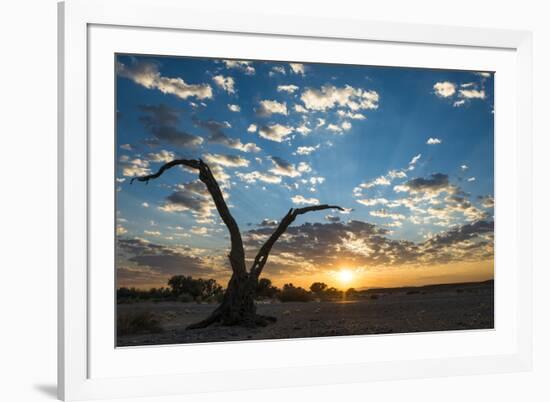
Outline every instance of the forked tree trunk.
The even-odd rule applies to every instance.
[[[271,249],[275,243],[297,216],[308,212],[329,209],[335,209],[344,210],[340,207],[326,204],[293,209],[291,208],[270,237],[259,250],[249,271],[246,269],[244,249],[241,235],[239,229],[226,204],[221,190],[208,165],[201,160],[191,160],[179,159],[166,163],[156,173],[131,179],[131,183],[135,180],[147,183],[149,180],[158,178],[167,170],[175,166],[182,165],[199,170],[199,179],[205,184],[215,203],[218,213],[230,232],[231,244],[231,249],[228,256],[233,272],[221,303],[207,319],[191,325],[187,329],[203,328],[215,323],[224,325],[261,326],[277,320],[273,317],[261,316],[256,313],[256,306],[254,301],[259,277],[266,263]]]

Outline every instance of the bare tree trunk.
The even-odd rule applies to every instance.
[[[259,277],[266,263],[270,252],[275,243],[297,216],[308,212],[329,209],[335,209],[344,210],[340,207],[326,204],[294,209],[290,209],[274,232],[260,249],[249,272],[246,268],[243,242],[239,229],[226,204],[221,190],[208,165],[201,160],[192,160],[178,159],[165,164],[154,174],[133,178],[131,184],[135,180],[147,183],[149,180],[158,178],[167,170],[175,166],[181,165],[199,170],[199,179],[205,184],[215,203],[218,213],[230,232],[231,244],[231,250],[228,256],[233,272],[224,295],[222,302],[209,317],[204,320],[189,326],[188,329],[203,328],[215,323],[225,325],[262,326],[275,321],[274,317],[261,316],[256,313],[256,306],[254,300]]]

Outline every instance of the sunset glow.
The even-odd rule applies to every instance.
[[[342,285],[346,285],[352,282],[354,276],[352,271],[348,269],[341,269],[337,274],[338,279]]]

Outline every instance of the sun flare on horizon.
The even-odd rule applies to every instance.
[[[339,281],[343,284],[348,284],[352,281],[354,277],[353,273],[350,269],[344,268],[337,272],[337,277]]]

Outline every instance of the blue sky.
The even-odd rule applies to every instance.
[[[175,273],[214,278],[224,282],[229,274],[225,257],[229,244],[226,231],[195,172],[175,168],[153,182],[130,184],[130,178],[156,171],[163,163],[175,158],[202,158],[212,167],[244,236],[249,259],[289,208],[324,203],[337,204],[347,209],[344,213],[325,211],[301,216],[273,251],[264,274],[278,284],[293,281],[304,285],[314,277],[332,281],[343,268],[354,273],[354,286],[430,283],[492,278],[493,266],[493,77],[492,73],[386,67],[120,55],[116,57],[117,207],[118,260],[117,267],[119,285],[144,287],[165,285],[167,278]]]

